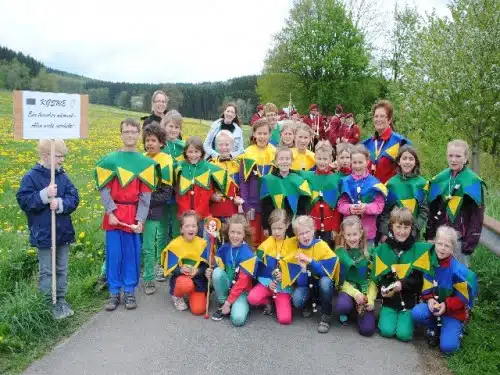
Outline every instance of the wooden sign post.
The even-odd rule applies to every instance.
[[[50,157],[51,163],[51,185],[55,185],[55,139],[69,139],[88,138],[88,95],[23,91],[14,91],[13,95],[14,99],[14,139],[29,139],[33,140],[51,139],[51,153]],[[52,270],[52,301],[54,305],[57,299],[56,290],[56,211],[51,209],[51,248]]]

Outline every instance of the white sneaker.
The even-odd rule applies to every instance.
[[[172,296],[172,300],[177,311],[184,311],[188,309],[188,307],[184,300],[184,298],[180,297]]]

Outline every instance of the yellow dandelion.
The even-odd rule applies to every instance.
[[[85,236],[85,232],[80,232],[79,237],[81,239],[83,239]]]

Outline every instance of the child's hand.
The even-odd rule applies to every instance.
[[[363,293],[359,293],[355,295],[355,300],[358,305],[364,305],[366,303],[366,299]]]
[[[437,304],[434,305],[434,310],[438,310],[437,311],[433,311],[434,316],[440,316],[444,314],[446,310],[446,306],[444,302]]]
[[[374,309],[374,305],[372,304],[367,303],[366,306],[366,310],[369,311],[373,311]]]
[[[117,226],[119,223],[118,219],[116,217],[113,213],[110,213],[108,217],[109,224],[113,226]]]
[[[222,199],[222,195],[216,192],[212,195],[211,200],[215,202],[220,202]]]
[[[395,283],[394,292],[400,292],[402,289],[402,285],[400,281],[396,281]]]
[[[223,314],[226,315],[228,315],[230,313],[231,305],[227,300],[223,305],[221,309]]]
[[[430,312],[434,312],[434,305],[438,304],[437,303],[435,299],[433,298],[431,298],[427,301],[427,305]]]
[[[269,289],[274,292],[276,292],[277,286],[277,282],[273,280],[274,281],[271,281],[269,285]]]
[[[211,280],[212,275],[213,271],[213,269],[211,268],[207,268],[205,272],[205,277],[209,280]]]
[[[264,237],[269,237],[269,230],[265,229],[263,231]]]
[[[299,253],[296,255],[296,259],[301,263],[305,263],[307,264],[311,263],[312,259],[304,254],[303,253]]]
[[[277,282],[281,282],[282,280],[282,274],[279,270],[276,274],[275,279]]]
[[[142,222],[138,222],[136,225],[131,227],[131,229],[132,229],[134,233],[142,233],[143,229],[143,224]]]
[[[360,209],[360,205],[356,204],[352,204],[349,206],[349,210],[351,214],[356,215],[361,215],[362,213]]]
[[[360,204],[358,204],[359,215],[363,215],[365,213],[366,205],[367,204],[362,203]]]
[[[57,211],[58,205],[58,199],[54,199],[50,201],[49,205],[50,209],[55,211],[56,209]]]
[[[241,205],[245,202],[244,201],[241,197],[237,196],[234,199],[234,203],[237,205]]]
[[[57,186],[56,184],[52,184],[47,187],[47,194],[48,198],[53,198],[57,196]]]
[[[181,268],[181,273],[185,275],[190,276],[191,274],[191,267],[186,265],[183,265]]]

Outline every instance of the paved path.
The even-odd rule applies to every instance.
[[[311,319],[296,318],[291,326],[279,326],[272,317],[261,316],[261,310],[253,310],[247,324],[240,328],[233,327],[228,319],[218,322],[193,316],[188,312],[176,312],[170,301],[166,302],[166,283],[163,283],[159,292],[152,296],[138,295],[139,308],[134,311],[126,311],[122,304],[114,313],[100,312],[75,334],[27,369],[24,374],[49,374],[53,375],[82,374],[151,374],[202,375],[305,374],[363,374],[406,374],[419,375],[424,373],[417,350],[413,345],[379,337],[367,338],[361,337],[352,326],[342,327],[335,323],[328,334],[317,334],[316,329],[319,316]]]

